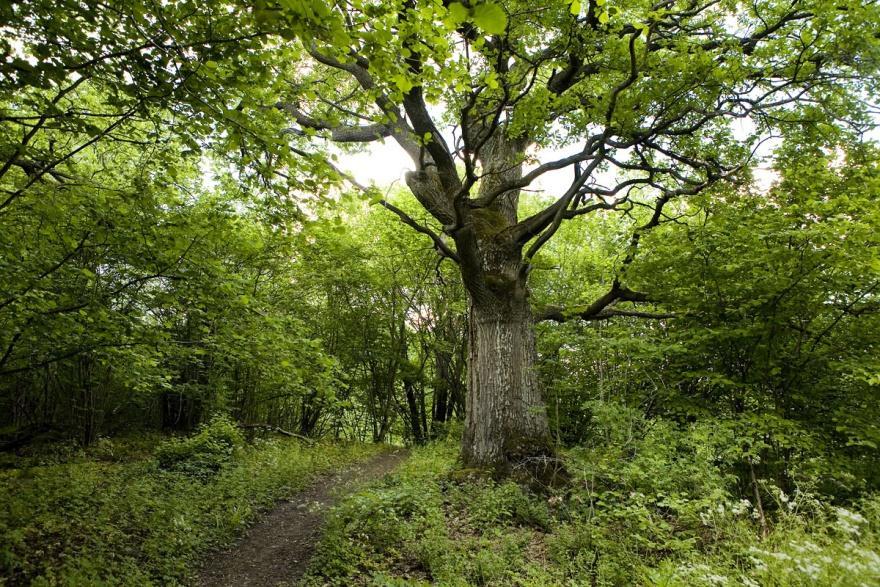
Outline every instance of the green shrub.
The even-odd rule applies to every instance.
[[[237,427],[226,416],[215,416],[211,421],[202,427],[198,433],[188,438],[170,439],[160,444],[156,451],[156,457],[161,469],[185,474],[195,478],[205,479],[217,473],[221,468],[232,460],[235,450],[243,445],[244,439]]]

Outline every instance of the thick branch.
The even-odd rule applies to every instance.
[[[548,172],[565,168],[570,165],[588,160],[594,156],[604,135],[600,134],[589,138],[581,151],[565,157],[542,164],[532,170],[514,182],[507,182],[470,203],[472,208],[489,207],[497,197],[512,190],[527,187],[540,176]]]
[[[403,223],[409,226],[418,232],[426,235],[430,237],[434,243],[435,247],[440,254],[451,259],[458,264],[460,261],[458,255],[448,246],[438,234],[418,223],[403,211],[392,204],[383,199],[379,201],[379,204],[397,215]]]
[[[392,136],[392,129],[385,124],[379,123],[361,126],[339,125],[334,126],[306,114],[295,105],[290,103],[277,106],[292,116],[300,126],[316,130],[325,130],[330,132],[330,140],[337,142],[370,142]],[[290,132],[300,135],[306,134],[298,129],[290,129]]]
[[[581,313],[573,313],[567,312],[560,308],[552,307],[546,309],[535,318],[536,321],[550,321],[561,323],[575,319],[586,321],[595,321],[606,320],[615,317],[629,317],[660,320],[676,318],[678,315],[671,313],[662,313],[646,312],[626,310],[620,310],[612,308],[604,310],[596,314],[585,315]]]
[[[417,165],[419,164],[421,152],[417,142],[413,136],[413,130],[408,127],[398,109],[385,94],[379,93],[375,99],[375,103],[390,121],[391,135]],[[344,63],[319,51],[313,42],[307,48],[310,55],[318,62],[338,70],[347,72],[356,80],[363,90],[371,92],[377,91],[377,86],[368,70],[369,62],[364,58],[353,53],[353,63]]]
[[[425,148],[436,166],[444,187],[449,193],[456,193],[460,187],[460,183],[453,158],[447,146],[428,111],[424,99],[421,87],[416,86],[406,93],[403,100],[404,108],[415,131],[419,137],[429,137],[425,144]]]
[[[434,243],[436,249],[442,256],[450,259],[457,263],[460,263],[460,259],[457,253],[449,247],[442,237],[433,231],[417,222],[402,210],[384,199],[380,199],[378,203],[398,216],[400,220],[418,232],[431,238]],[[366,196],[372,196],[373,192],[366,186],[360,183],[349,174],[327,161],[326,163],[342,178],[347,181]]]
[[[583,172],[574,181],[564,195],[551,205],[537,213],[521,221],[510,229],[512,238],[517,242],[523,244],[553,224],[558,222],[564,214],[568,206],[603,159],[603,154],[597,154]]]
[[[592,320],[600,320],[618,316],[626,316],[659,319],[675,317],[673,314],[643,312],[631,310],[620,310],[613,307],[619,302],[623,301],[630,302],[649,302],[648,295],[642,292],[634,291],[622,285],[615,279],[610,290],[585,308],[567,309],[555,306],[551,306],[535,313],[535,321],[553,321],[561,323],[571,319]]]

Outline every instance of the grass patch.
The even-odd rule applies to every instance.
[[[23,459],[19,467],[0,471],[0,574],[8,584],[60,585],[153,584],[169,585],[189,583],[202,555],[231,542],[261,512],[302,488],[317,474],[378,453],[382,447],[356,444],[321,444],[309,447],[292,440],[258,440],[246,446],[212,446],[203,430],[192,448],[183,441],[163,445],[158,438],[104,441],[89,451],[65,451],[62,457],[44,452]],[[184,466],[186,449],[192,449],[194,466]],[[153,454],[157,452],[162,456],[169,470],[162,470]]]

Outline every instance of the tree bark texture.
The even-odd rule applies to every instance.
[[[468,386],[465,429],[462,441],[462,457],[466,466],[492,469],[505,474],[510,473],[512,468],[534,459],[542,460],[553,454],[546,412],[536,371],[536,352],[534,330],[528,303],[524,302],[516,307],[488,308],[471,303],[469,330]]]

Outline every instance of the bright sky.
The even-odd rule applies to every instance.
[[[366,151],[354,155],[348,154],[340,157],[341,165],[361,182],[366,183],[373,182],[382,187],[388,186],[395,181],[404,186],[404,174],[413,168],[412,162],[406,154],[391,138],[382,142],[370,145]],[[568,168],[545,174],[531,185],[529,189],[546,191],[550,193],[562,194],[570,186],[572,170]],[[549,160],[553,155],[560,156],[562,152],[549,153],[541,159]],[[576,151],[576,147],[569,147],[570,151],[565,154]]]
[[[413,168],[411,161],[404,151],[391,138],[379,143],[370,144],[364,152],[355,154],[347,154],[340,156],[340,165],[360,182],[367,184],[372,182],[381,187],[386,187],[397,181],[399,186],[405,186],[404,174]],[[541,176],[530,186],[528,190],[539,190],[548,194],[561,195],[568,189],[571,183],[573,170],[570,166],[560,170],[549,172]],[[541,162],[550,161],[576,152],[578,146],[571,146],[566,149],[541,152],[540,157]],[[760,188],[769,188],[776,174],[767,168],[759,168],[755,175]],[[744,140],[754,130],[744,125],[734,129],[734,135]],[[769,155],[775,145],[771,140],[761,148],[761,156]],[[612,172],[598,176],[599,180],[609,186],[614,177]]]

